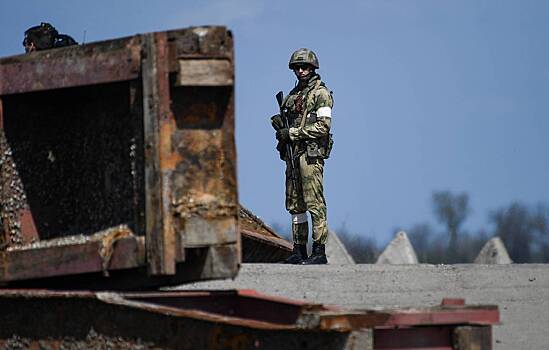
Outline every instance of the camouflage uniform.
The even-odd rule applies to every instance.
[[[322,82],[320,76],[314,72],[306,84],[299,84],[290,93],[283,102],[282,106],[289,121],[290,126],[289,133],[294,150],[295,163],[299,170],[298,189],[294,188],[291,178],[291,167],[289,161],[283,156],[286,161],[286,208],[292,216],[292,230],[294,244],[306,244],[308,239],[308,227],[306,211],[310,213],[312,221],[313,242],[324,245],[328,237],[326,205],[323,188],[323,176],[324,160],[328,155],[331,121],[331,111],[333,104],[331,93]],[[301,120],[306,115],[305,121]]]

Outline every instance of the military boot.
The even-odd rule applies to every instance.
[[[306,265],[319,264],[326,264],[328,263],[327,258],[325,254],[325,245],[323,244],[319,244],[313,241],[313,245],[312,252],[311,256],[303,261],[302,264]]]
[[[307,249],[305,244],[295,244],[294,242],[292,254],[286,259],[282,263],[289,264],[301,264],[306,258],[307,260]]]

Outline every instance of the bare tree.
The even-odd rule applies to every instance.
[[[539,204],[536,208],[532,209],[524,204],[514,202],[507,207],[496,210],[490,215],[491,221],[496,225],[494,235],[500,236],[505,243],[511,257],[515,262],[522,263],[527,263],[535,260],[542,262],[546,261],[549,256],[549,244],[548,240],[549,232],[549,209],[545,205]]]
[[[534,251],[534,255],[531,262],[538,262],[545,263],[549,262],[549,207],[547,204],[539,203],[536,208],[533,222],[536,233]]]
[[[433,194],[433,205],[435,215],[440,222],[446,225],[449,234],[448,255],[448,259],[450,263],[456,262],[458,247],[458,238],[459,228],[465,220],[470,211],[469,200],[467,193],[453,195],[450,191],[435,191]]]
[[[353,258],[356,263],[375,263],[376,260],[380,253],[380,249],[375,239],[371,237],[350,232],[344,222],[340,228],[336,230],[339,238],[344,245],[348,252]]]
[[[424,222],[413,225],[410,229],[404,231],[408,232],[408,236],[416,252],[418,259],[421,263],[440,263],[440,257],[434,257],[432,253],[433,253],[433,242],[434,234],[432,228],[430,224]]]

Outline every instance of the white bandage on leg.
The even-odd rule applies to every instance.
[[[297,224],[306,223],[307,221],[307,214],[305,213],[300,213],[298,214],[292,214],[292,222],[293,224]]]

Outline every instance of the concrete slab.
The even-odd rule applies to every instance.
[[[418,262],[417,256],[413,247],[407,235],[404,231],[401,231],[396,234],[394,239],[391,241],[382,253],[377,259],[376,264],[417,264]]]
[[[498,237],[492,237],[483,247],[474,261],[475,264],[510,264],[514,261],[512,261],[502,240]]]
[[[503,324],[494,328],[494,345],[496,350],[539,349],[547,349],[547,331],[549,327],[549,265],[536,264],[482,265],[471,264],[463,265],[341,265],[299,266],[276,264],[244,264],[235,280],[196,283],[178,288],[183,289],[231,289],[236,288],[255,289],[261,292],[281,296],[343,306],[350,308],[377,308],[401,306],[431,306],[439,304],[444,297],[465,297],[467,304],[499,304]]]
[[[355,264],[354,260],[348,252],[344,245],[334,231],[330,231],[328,239],[326,246],[326,254],[329,264],[341,265],[348,264]]]

